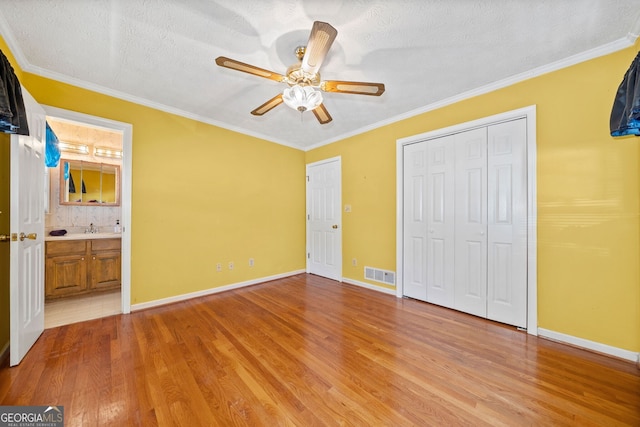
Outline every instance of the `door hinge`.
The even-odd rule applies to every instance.
[[[310,253],[308,253],[307,256],[308,259],[310,259]]]
[[[307,220],[310,220],[310,216],[311,215],[307,214]]]
[[[310,176],[306,176],[307,182],[310,182]]]

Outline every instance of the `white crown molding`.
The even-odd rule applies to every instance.
[[[9,29],[8,23],[6,21],[3,15],[0,12],[0,34],[3,38],[6,43],[9,47],[20,68],[24,70],[25,65],[30,65],[19,46],[13,34]]]
[[[65,75],[50,71],[33,65],[27,60],[10,30],[8,25],[2,14],[0,14],[0,33],[9,47],[18,64],[23,71],[81,88],[151,108],[211,125],[232,131],[289,147],[300,150],[300,148],[285,141],[281,141],[260,133],[253,132],[239,127],[233,126],[175,108],[151,101],[143,98],[130,95],[125,93],[82,81]]]
[[[628,36],[607,44],[566,58],[492,83],[436,102],[381,121],[311,146],[304,150],[308,151],[326,145],[404,120],[408,119],[427,112],[439,109],[458,102],[495,91],[538,76],[556,71],[593,59],[613,53],[633,46],[638,36],[630,33]],[[640,17],[635,27],[640,32]]]
[[[189,119],[208,124],[228,130],[257,138],[282,145],[299,150],[300,148],[285,141],[281,141],[260,133],[250,131],[239,127],[233,126],[202,116],[169,106],[111,89],[98,85],[86,82],[28,64],[22,67],[23,71],[81,88],[119,99]]]
[[[302,148],[286,141],[276,139],[258,132],[254,132],[237,126],[233,126],[202,116],[107,88],[82,81],[37,67],[29,63],[12,34],[4,18],[0,13],[0,32],[8,45],[22,70],[27,72],[137,104],[225,129],[303,151],[308,151],[391,124],[477,96],[484,94],[545,74],[565,68],[627,48],[634,45],[640,33],[640,15],[636,20],[627,36],[604,45],[569,57],[498,81],[433,103],[386,119],[325,140],[316,144]]]
[[[636,20],[627,35],[627,38],[631,44],[635,44],[635,43],[637,39],[640,35],[640,15],[639,13],[636,19]]]

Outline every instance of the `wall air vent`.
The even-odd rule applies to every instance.
[[[395,272],[365,266],[364,269],[366,279],[383,283],[391,285],[395,285]]]

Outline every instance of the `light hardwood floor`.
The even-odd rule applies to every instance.
[[[120,290],[114,290],[95,293],[74,297],[56,299],[45,303],[45,329],[109,316],[121,313],[121,294]]]
[[[174,426],[311,426],[334,425],[380,426],[434,426],[457,425],[484,426],[593,426],[640,425],[640,372],[634,364],[531,336],[509,327],[429,304],[391,296],[310,275],[301,275],[143,311],[47,329],[19,367],[0,369],[0,405],[64,405],[66,426]]]

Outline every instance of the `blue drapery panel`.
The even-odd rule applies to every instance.
[[[59,141],[53,130],[51,128],[47,122],[46,125],[46,135],[45,158],[45,165],[48,167],[56,167],[60,159]]]
[[[618,136],[633,135],[640,136],[640,51],[624,76],[623,80],[619,87],[615,97],[610,119],[610,130],[612,136]]]
[[[20,84],[10,63],[2,51],[0,49],[0,132],[25,135],[29,135],[26,113]]]

